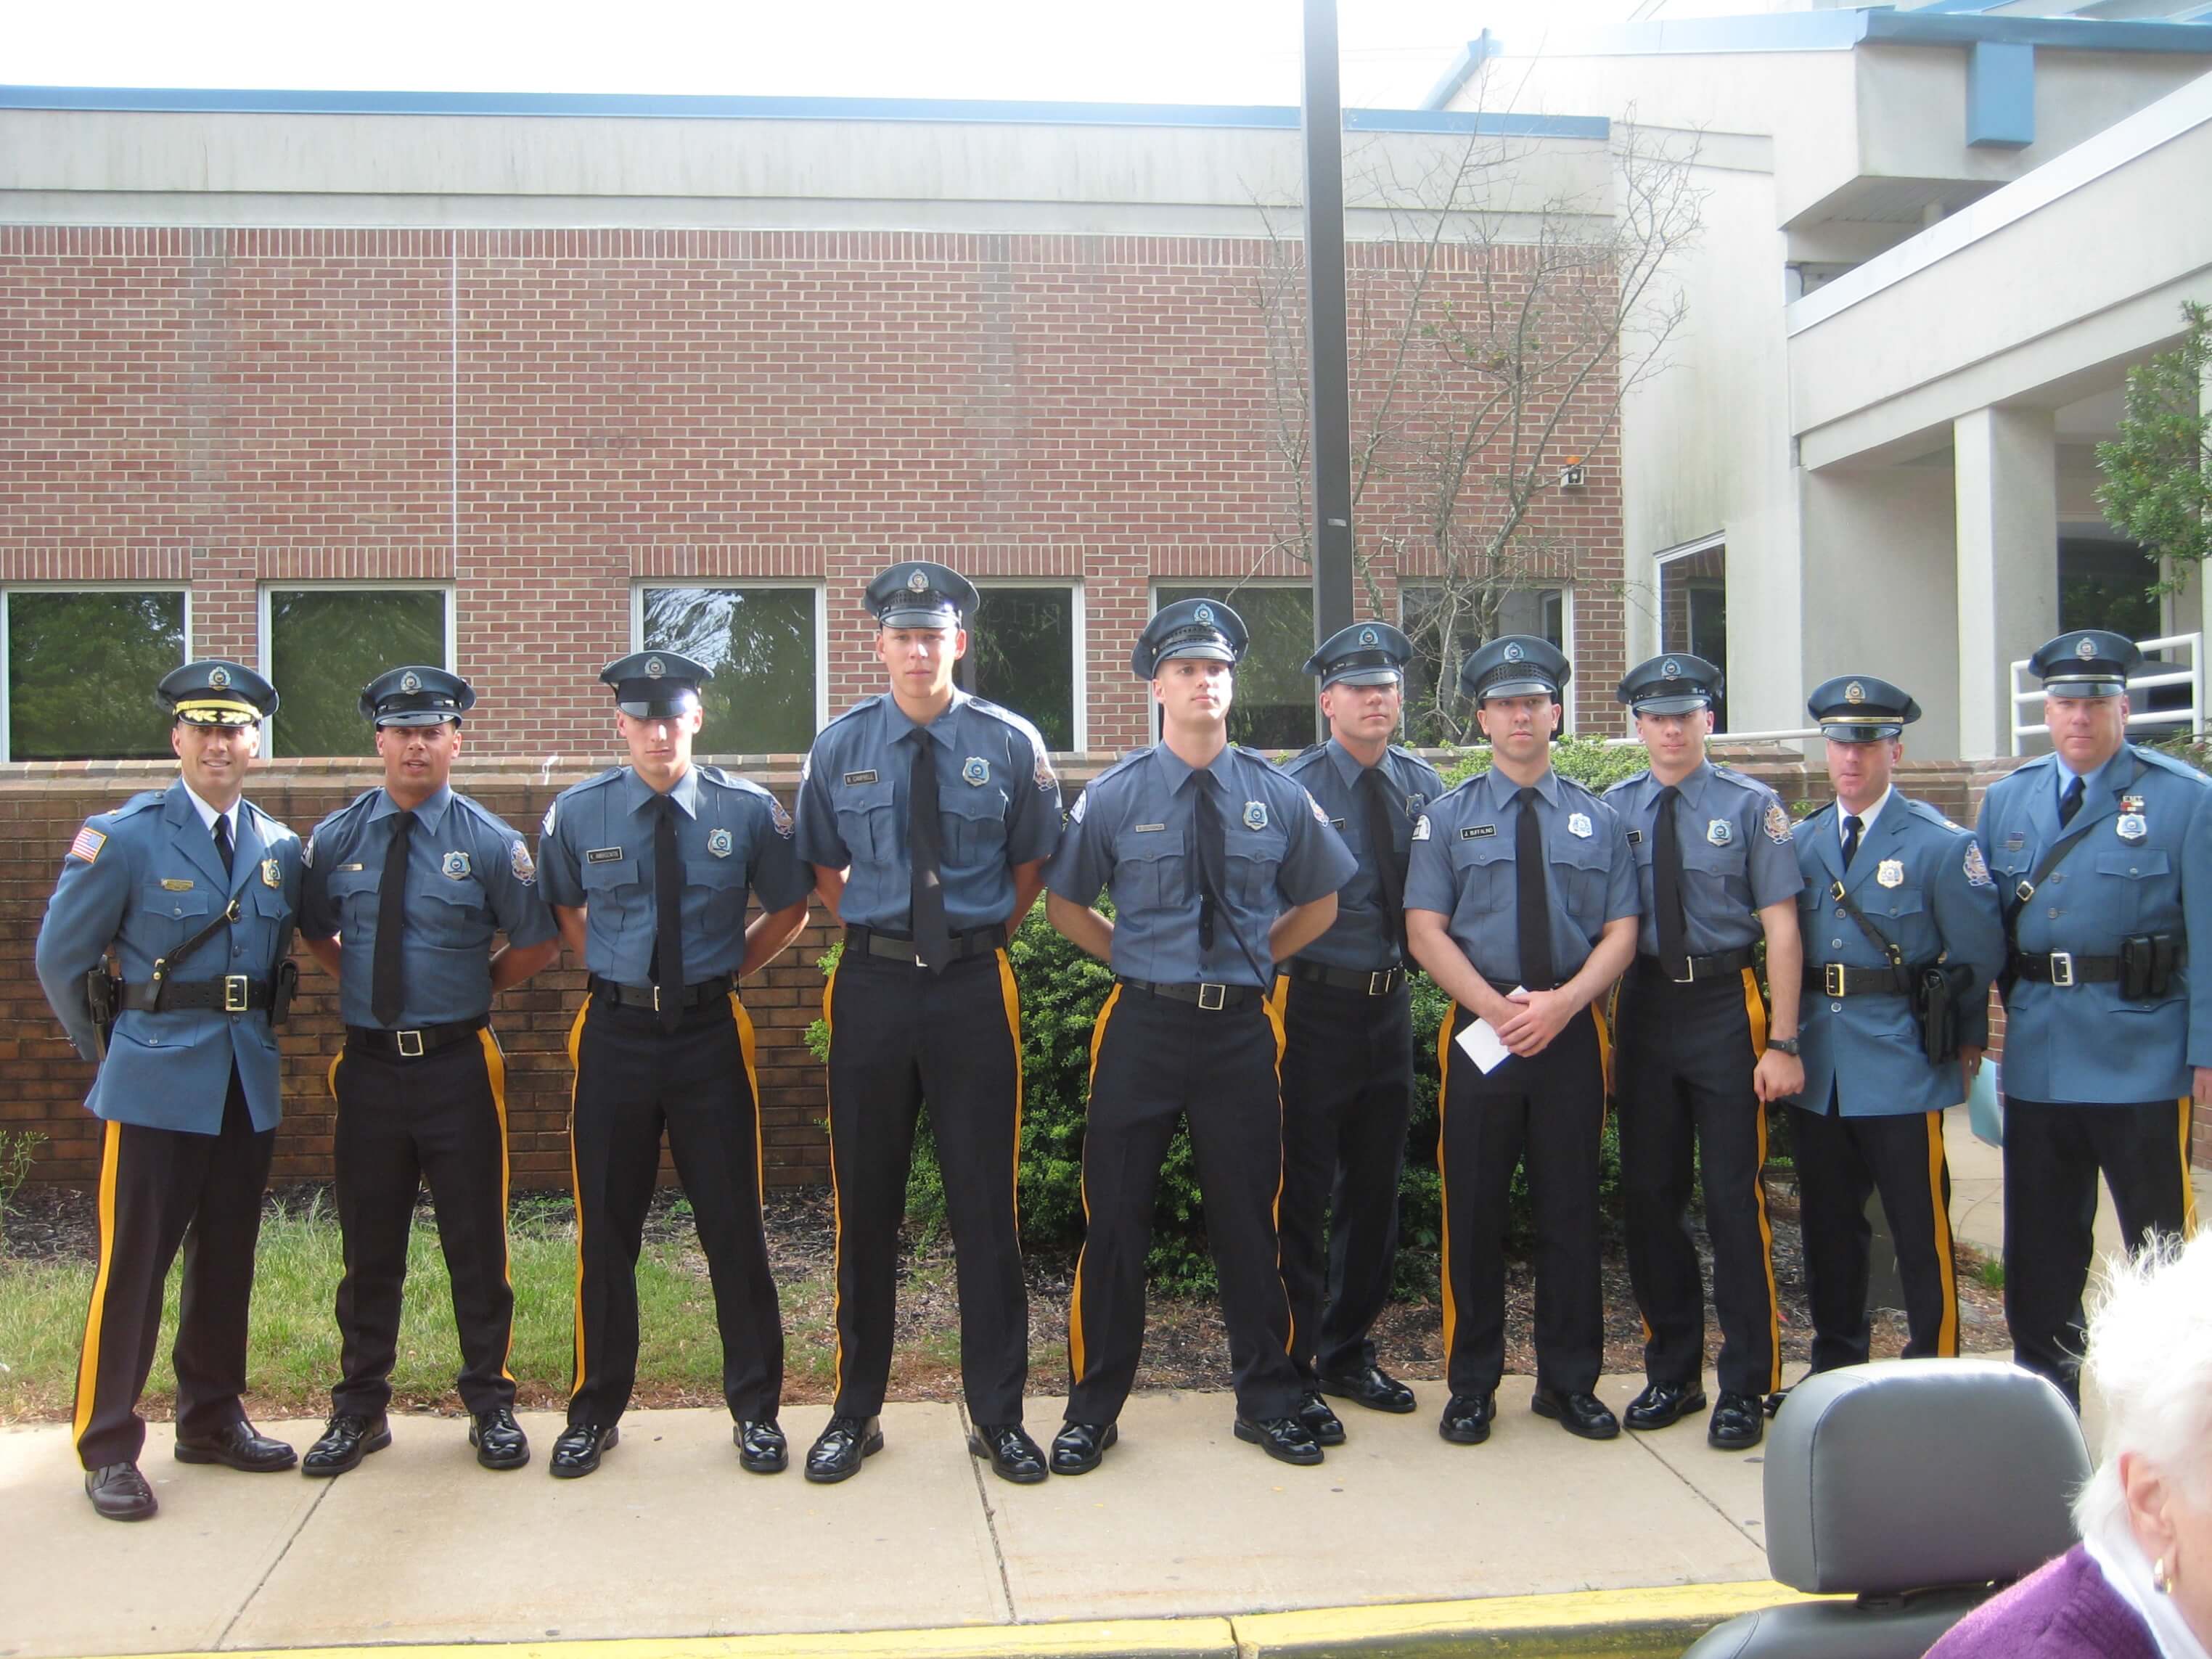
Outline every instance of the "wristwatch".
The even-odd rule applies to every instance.
[[[1780,1052],[1793,1057],[1800,1057],[1801,1045],[1799,1037],[1769,1037],[1766,1046],[1769,1049]]]

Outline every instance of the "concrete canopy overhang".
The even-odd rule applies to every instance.
[[[2118,383],[2128,365],[2174,342],[2184,299],[2212,300],[2212,216],[2203,210],[2203,181],[2212,175],[2212,76],[2203,76],[1787,307],[1791,432],[1804,468],[1879,464],[1919,456],[1948,442],[1952,422],[1978,409],[2002,406],[2060,407]]]

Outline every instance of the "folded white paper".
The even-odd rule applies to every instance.
[[[1478,1018],[1462,1030],[1455,1040],[1484,1074],[1487,1074],[1511,1056],[1511,1053],[1487,1020]],[[1514,994],[1517,994],[1522,988],[1516,987]]]

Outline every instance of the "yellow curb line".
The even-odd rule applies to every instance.
[[[1552,1654],[1559,1642],[1604,1642],[1579,1650],[1622,1652],[1621,1636],[1680,1634],[1669,1653],[1706,1629],[1745,1612],[1814,1600],[1769,1580],[1357,1607],[1223,1617],[1075,1621],[1044,1624],[804,1634],[228,1650],[159,1655],[155,1659],[358,1659],[368,1652],[381,1659],[1114,1659],[1119,1656],[1223,1656],[1223,1659],[1358,1652],[1372,1655],[1441,1652],[1476,1643],[1494,1654],[1530,1650],[1530,1638],[1542,1638]]]

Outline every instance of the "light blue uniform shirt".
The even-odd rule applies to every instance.
[[[1703,761],[1678,787],[1674,824],[1683,866],[1681,892],[1686,950],[1692,956],[1713,955],[1748,946],[1764,936],[1758,910],[1796,896],[1802,884],[1787,812],[1771,787],[1743,774]],[[1638,949],[1646,956],[1658,955],[1652,867],[1658,797],[1663,787],[1648,770],[1608,787],[1602,799],[1621,816],[1635,857],[1641,915]]]
[[[1042,738],[1021,715],[956,690],[949,707],[926,727],[916,727],[887,692],[860,702],[822,732],[807,757],[798,802],[797,854],[805,863],[848,872],[840,906],[840,921],[904,935],[912,933],[908,805],[915,732],[926,732],[937,775],[941,848],[939,865],[947,925],[956,933],[1007,922],[1014,901],[1013,866],[1049,857],[1060,833],[1060,793]]]
[[[477,1019],[489,1012],[492,996],[489,961],[494,934],[504,932],[513,945],[529,947],[556,936],[555,921],[538,890],[533,861],[522,836],[481,805],[443,786],[418,808],[407,847],[406,911],[399,957],[404,1001],[398,1030]],[[341,1015],[347,1025],[380,1029],[372,1010],[374,956],[384,866],[400,808],[380,786],[366,792],[320,823],[304,846],[301,933],[310,940],[341,937]]]
[[[1305,788],[1255,751],[1231,745],[1196,772],[1164,745],[1135,751],[1091,782],[1079,799],[1045,878],[1048,890],[1072,902],[1090,907],[1104,889],[1115,910],[1111,965],[1116,975],[1160,983],[1218,983],[1265,988],[1275,971],[1267,935],[1282,912],[1338,890],[1356,873],[1357,861]],[[1198,789],[1211,788],[1224,825],[1227,891],[1220,896],[1212,949],[1201,950],[1199,927],[1201,896],[1194,822]]]
[[[1311,793],[1357,861],[1357,868],[1340,891],[1336,920],[1323,935],[1298,953],[1298,960],[1367,973],[1402,964],[1404,959],[1384,914],[1385,903],[1378,866],[1369,849],[1366,799],[1361,781],[1367,769],[1333,738],[1293,757],[1282,769]],[[1428,804],[1445,793],[1440,776],[1425,761],[1394,744],[1376,764],[1387,781],[1395,848],[1401,866],[1407,860],[1415,819]]]
[[[1478,973],[1508,988],[1521,981],[1516,847],[1521,809],[1515,798],[1520,787],[1495,769],[1469,778],[1431,805],[1414,827],[1407,894],[1407,907],[1444,915],[1447,933]],[[1536,813],[1549,863],[1547,884],[1554,972],[1562,984],[1584,964],[1607,922],[1639,913],[1635,862],[1619,814],[1587,788],[1548,769],[1537,785]]]
[[[769,913],[801,901],[811,889],[811,878],[793,853],[791,817],[767,789],[716,768],[692,765],[670,792],[678,806],[678,849],[684,867],[681,901],[684,980],[690,984],[739,970],[744,957],[748,892]],[[546,813],[539,842],[540,884],[549,904],[586,909],[586,968],[592,974],[627,985],[649,984],[657,916],[653,791],[631,768],[623,766],[576,785],[559,795]]]

